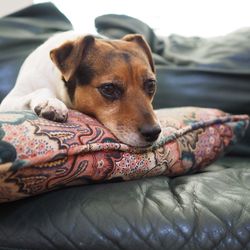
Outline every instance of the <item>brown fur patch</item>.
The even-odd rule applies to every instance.
[[[121,140],[132,145],[148,145],[140,134],[140,129],[143,125],[154,126],[158,123],[151,104],[153,97],[145,93],[144,84],[146,80],[155,78],[154,69],[152,65],[152,57],[150,58],[148,45],[144,45],[145,41],[138,38],[129,37],[123,40],[117,40],[109,41],[101,39],[95,39],[95,41],[88,44],[88,49],[76,49],[83,52],[79,56],[81,58],[74,72],[66,82],[67,87],[73,104],[73,108],[87,114],[95,117],[107,127]],[[113,101],[105,98],[99,90],[100,86],[109,83],[121,86],[124,91],[123,95],[118,99]],[[75,60],[78,62],[79,58]]]

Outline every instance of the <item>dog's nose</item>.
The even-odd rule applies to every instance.
[[[158,137],[161,132],[161,129],[159,125],[158,124],[154,126],[145,125],[140,128],[139,129],[139,130],[141,134],[147,142],[152,142],[156,140],[157,140]]]

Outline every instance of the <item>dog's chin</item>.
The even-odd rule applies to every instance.
[[[153,144],[154,143],[142,142],[135,142],[129,143],[131,142],[120,141],[123,143],[128,145],[129,146],[134,147],[147,148],[152,146]]]
[[[124,136],[116,135],[115,135],[118,139],[120,142],[132,147],[136,147],[147,148],[152,146],[154,142],[148,142],[142,139],[139,136],[135,135],[137,136],[133,135],[135,136],[129,136],[129,135],[125,137]]]
[[[155,142],[156,141],[150,142],[146,141],[141,135],[135,132],[130,131],[127,129],[119,129],[119,130],[115,127],[114,129],[114,126],[107,123],[105,125],[118,140],[122,143],[132,147],[136,147],[147,148],[152,146]]]

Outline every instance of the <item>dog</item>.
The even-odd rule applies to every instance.
[[[80,35],[72,31],[55,34],[28,56],[21,68],[14,87],[1,103],[0,111],[32,110],[39,116],[53,121],[62,122],[67,121],[68,108],[77,110],[96,118],[116,136],[120,141],[131,146],[144,147],[150,147],[157,139],[162,130],[153,109],[152,102],[156,89],[156,83],[155,68],[150,48],[141,34],[129,34],[118,40],[111,40],[103,38],[98,38],[91,35]]]

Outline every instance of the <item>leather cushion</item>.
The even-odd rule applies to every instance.
[[[250,248],[250,201],[249,197],[250,183],[250,158],[235,158],[225,158],[196,174],[171,178],[164,176],[153,177],[133,181],[73,187],[50,192],[42,195],[0,205],[0,249],[9,249],[18,250],[22,249],[43,250],[67,250],[71,249],[106,250],[135,249],[152,250],[179,249],[188,250],[213,249],[224,250],[228,249],[241,250]]]

